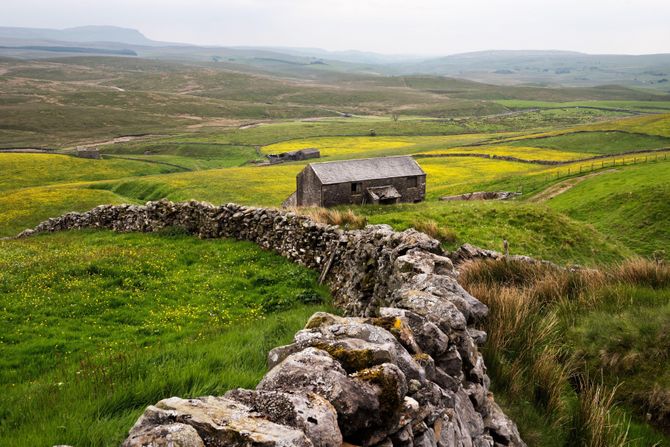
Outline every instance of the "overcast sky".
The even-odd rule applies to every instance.
[[[627,53],[634,54],[670,52],[670,0],[280,0],[0,0],[0,26],[61,28],[85,25],[113,25],[136,28],[152,39],[200,44],[317,47],[334,50],[356,49],[387,53],[444,54],[491,49],[551,49],[574,50],[595,53]]]

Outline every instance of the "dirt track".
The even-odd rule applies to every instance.
[[[607,173],[618,172],[616,169],[607,169],[609,170],[591,173],[583,176],[571,178],[563,181],[551,186],[528,200],[530,202],[541,202],[549,200],[567,191],[587,179],[596,176]]]

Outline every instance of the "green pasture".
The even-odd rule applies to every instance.
[[[250,243],[221,240],[203,241],[181,234],[117,234],[87,231],[62,233],[0,243],[0,382],[3,392],[0,398],[0,444],[10,446],[58,445],[119,445],[130,427],[148,404],[173,395],[190,396],[221,394],[234,387],[253,387],[266,370],[265,355],[270,348],[287,343],[314,310],[328,309],[326,290],[316,285],[317,272],[311,272]]]

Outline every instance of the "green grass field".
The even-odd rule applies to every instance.
[[[83,212],[103,203],[118,204],[130,201],[109,191],[89,189],[76,185],[70,186],[38,187],[15,190],[4,193],[0,198],[0,237],[14,236],[25,229],[33,227],[38,223],[49,218],[71,211]]]
[[[451,230],[457,239],[446,244],[447,248],[456,248],[460,245],[467,242],[499,251],[503,250],[503,240],[508,240],[511,252],[515,254],[525,254],[562,263],[581,263],[590,264],[616,261],[633,253],[623,245],[610,241],[606,237],[592,228],[542,205],[517,203],[465,202],[428,202],[416,205],[401,205],[388,209],[384,207],[365,207],[355,208],[356,212],[366,216],[372,224],[387,223],[400,230],[415,226],[422,222],[431,221],[437,223],[440,228]]]
[[[548,203],[550,207],[583,222],[589,223],[613,241],[618,241],[641,255],[650,256],[656,252],[665,258],[670,252],[670,176],[670,162],[650,165],[629,166],[588,179],[578,184],[568,191],[557,196]]]
[[[128,160],[95,160],[79,158],[65,155],[0,153],[0,170],[4,174],[0,178],[0,191],[14,190],[27,187],[40,186],[62,183],[71,183],[88,180],[98,180],[141,176],[145,175],[178,171],[173,167]]]
[[[601,131],[599,132],[583,132],[566,134],[545,138],[531,138],[510,143],[516,146],[533,146],[543,148],[557,149],[561,151],[569,151],[598,154],[615,154],[630,151],[637,151],[664,148],[670,148],[670,138],[661,136],[613,131]]]
[[[118,445],[146,405],[167,396],[217,394],[238,386],[253,387],[265,369],[265,353],[272,347],[287,342],[313,311],[327,307],[327,292],[315,284],[317,275],[248,243],[219,240],[202,241],[181,234],[120,235],[107,232],[71,232],[0,243],[0,376],[3,392],[0,401],[0,445],[51,445],[65,443],[80,445]]]
[[[419,157],[423,154],[430,154],[434,155],[445,154],[460,154],[464,153],[471,154],[484,154],[493,156],[514,157],[523,160],[548,161],[567,161],[580,159],[586,157],[583,153],[565,150],[558,151],[545,149],[541,147],[532,147],[530,141],[528,147],[521,144],[511,145],[481,146],[479,145],[446,149],[438,149],[425,152],[420,152]]]

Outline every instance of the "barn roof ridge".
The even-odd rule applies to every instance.
[[[310,163],[309,165],[320,180],[322,184],[331,184],[396,177],[425,175],[425,173],[418,164],[415,159],[410,156],[390,156],[386,157],[379,157],[343,160]]]

